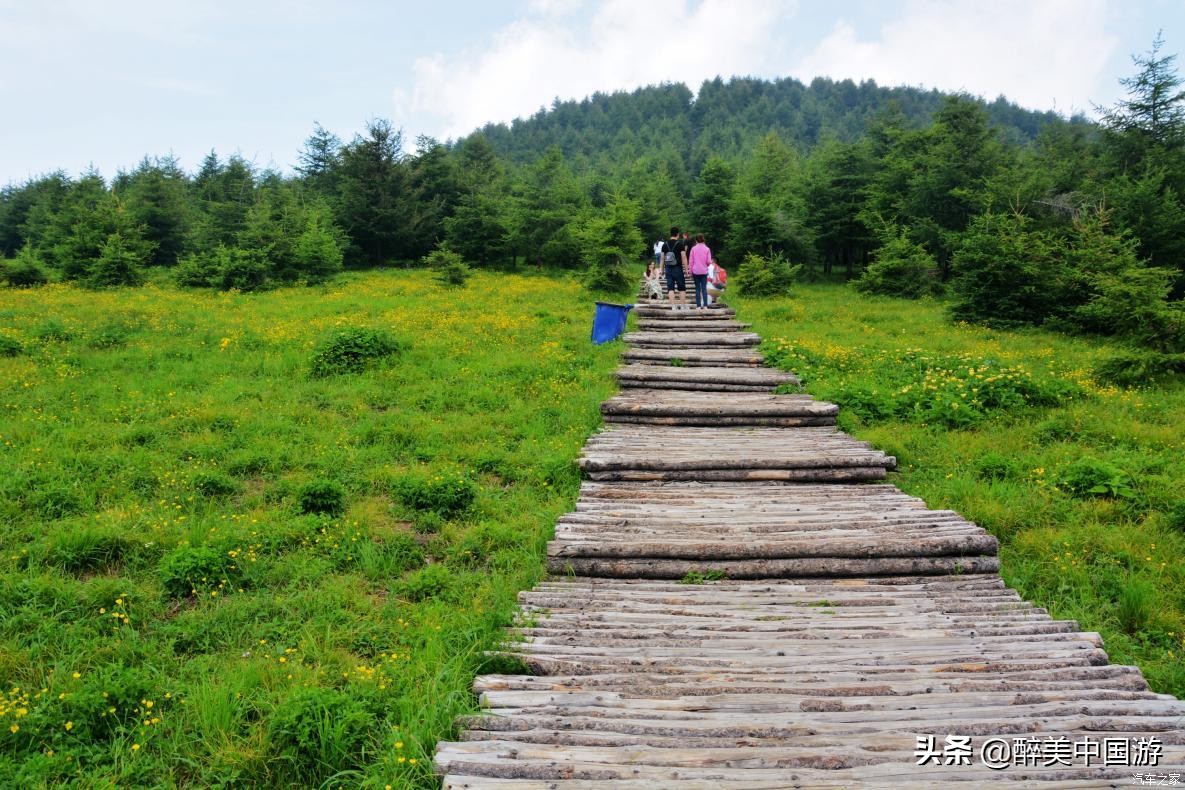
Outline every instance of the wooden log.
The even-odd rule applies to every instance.
[[[761,341],[760,336],[752,333],[738,332],[724,333],[702,332],[684,332],[675,337],[665,332],[631,332],[623,334],[623,339],[627,344],[637,347],[654,347],[685,351],[696,349],[717,349],[733,347],[756,347]]]
[[[997,572],[999,565],[995,556],[963,557],[884,557],[872,559],[815,558],[748,560],[699,561],[636,557],[616,559],[593,557],[549,557],[547,564],[550,573],[617,578],[681,579],[691,573],[723,572],[728,578],[747,579],[813,576],[840,577],[929,573],[936,574]]]
[[[769,481],[802,482],[835,481],[842,482],[883,480],[887,474],[885,468],[878,466],[864,467],[803,469],[694,470],[686,471],[641,471],[631,470],[586,472],[590,480],[619,482],[716,481]]]
[[[638,321],[638,330],[644,332],[671,332],[675,333],[692,332],[711,332],[715,333],[736,332],[750,328],[750,324],[732,320],[680,320],[643,318]]]
[[[742,384],[759,385],[771,388],[786,384],[799,384],[798,379],[791,374],[763,367],[748,369],[732,367],[711,367],[707,366],[681,367],[629,364],[618,369],[616,376],[619,382],[643,382],[670,381],[684,383]]]
[[[628,348],[623,354],[622,360],[629,363],[660,365],[668,365],[677,360],[681,365],[690,367],[699,366],[736,366],[749,367],[760,366],[763,362],[763,356],[755,351],[743,348],[725,349],[702,348],[692,349],[688,348],[676,349],[657,347],[649,348]]]
[[[690,411],[700,418],[831,417],[837,415],[838,407],[834,404],[813,400],[809,396],[760,393],[750,394],[734,394],[724,398],[694,392],[656,392],[648,390],[640,390],[636,392],[620,394],[603,402],[600,411],[605,415],[630,415],[667,417],[687,416]]]
[[[745,426],[774,427],[784,428],[830,426],[836,423],[835,417],[799,418],[738,417],[720,418],[705,418],[692,415],[676,417],[659,417],[613,414],[605,416],[604,421],[609,424],[709,427],[732,426],[740,427]]]
[[[868,539],[798,536],[791,540],[754,540],[748,543],[737,543],[731,540],[680,540],[675,538],[659,541],[636,539],[621,541],[581,541],[572,539],[552,541],[548,556],[558,558],[586,557],[625,558],[636,557],[682,559],[709,562],[716,560],[813,558],[848,558],[859,559],[954,556],[995,554],[998,548],[996,538],[984,532],[969,531],[965,534],[909,540],[895,540],[890,537]]]
[[[737,314],[733,308],[716,308],[698,311],[676,310],[664,305],[643,304],[636,306],[634,312],[640,318],[651,320],[704,321],[711,321],[730,320]]]

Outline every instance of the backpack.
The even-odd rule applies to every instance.
[[[716,266],[716,284],[723,287],[727,281],[727,273],[725,269],[718,264]]]
[[[680,242],[676,240],[673,244],[668,241],[663,244],[663,251],[664,255],[663,260],[665,265],[671,266],[677,264],[678,260],[676,252]]]

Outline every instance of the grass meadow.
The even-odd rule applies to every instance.
[[[80,780],[84,786],[434,786],[430,754],[457,714],[476,708],[469,688],[474,672],[498,667],[486,654],[511,620],[516,591],[534,585],[555,517],[571,508],[580,480],[572,460],[599,420],[598,404],[611,392],[617,349],[590,346],[591,300],[570,279],[476,274],[465,289],[444,290],[422,271],[346,275],[329,287],[284,289],[256,295],[180,291],[166,286],[98,292],[62,286],[0,291],[0,698],[0,787],[29,787]]]
[[[900,470],[889,479],[934,507],[957,510],[999,538],[1003,578],[1027,599],[1102,635],[1113,662],[1138,664],[1155,690],[1185,697],[1185,388],[1180,383],[1160,388],[1124,389],[1099,384],[1092,372],[1096,365],[1123,350],[1116,344],[1042,331],[1001,331],[949,322],[942,302],[867,297],[840,285],[802,285],[789,300],[735,300],[741,314],[765,339],[766,359],[799,372],[809,393],[840,404],[840,426],[898,458]]]

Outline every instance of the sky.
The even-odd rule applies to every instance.
[[[462,136],[485,124],[529,116],[555,101],[667,82],[684,82],[695,91],[706,78],[735,76],[874,79],[881,85],[912,85],[1009,99],[1025,107],[1070,114],[1112,104],[1124,94],[1118,80],[1134,73],[1131,54],[1147,52],[1158,31],[1163,31],[1165,53],[1185,52],[1185,2],[1170,0],[514,0],[507,2],[318,0],[0,0],[0,186],[61,168],[73,176],[92,166],[109,178],[146,156],[174,155],[191,172],[211,149],[288,172],[316,122],[348,141],[372,118],[386,118],[402,130],[409,149],[421,133],[443,140]]]

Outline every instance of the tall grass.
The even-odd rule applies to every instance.
[[[541,554],[555,518],[571,507],[579,482],[573,460],[598,418],[618,352],[588,343],[592,304],[578,286],[565,279],[476,274],[465,289],[442,289],[421,271],[346,276],[331,286],[247,295],[180,291],[165,287],[95,293],[61,286],[0,293],[0,335],[19,350],[0,363],[0,786],[38,786],[84,777],[87,785],[267,785],[434,786],[430,762],[435,740],[451,735],[454,716],[476,707],[468,686],[512,617],[515,595],[542,575]]]

